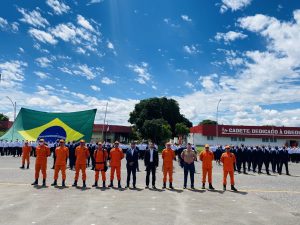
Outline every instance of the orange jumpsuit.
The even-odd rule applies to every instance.
[[[32,148],[33,147],[26,145],[28,146],[24,145],[22,148],[22,165],[25,165],[25,161],[27,161],[27,165],[31,164],[30,163],[30,155]]]
[[[58,178],[59,171],[61,171],[62,175],[62,179],[65,180],[66,180],[66,168],[67,160],[69,156],[69,149],[66,147],[57,147],[55,150],[55,154],[56,158],[55,163],[54,180],[57,180]]]
[[[117,178],[119,182],[121,179],[121,161],[124,157],[124,154],[121,148],[112,148],[110,152],[110,168],[111,166],[110,180],[112,181],[114,180],[114,176],[115,170],[117,174]]]
[[[86,161],[89,156],[90,156],[88,148],[84,146],[85,147],[78,146],[75,150],[76,163],[75,164],[75,181],[77,181],[79,177],[79,173],[81,169],[82,175],[82,180],[85,181],[86,179]]]
[[[36,147],[36,155],[35,172],[35,179],[38,179],[39,177],[39,172],[42,171],[43,179],[46,179],[47,175],[46,173],[47,165],[47,157],[49,157],[51,153],[50,150],[50,148],[44,145],[40,145]]]
[[[206,181],[206,177],[208,174],[208,181],[211,185],[212,183],[212,162],[214,159],[214,154],[209,150],[205,150],[200,153],[199,158],[202,162],[202,183],[205,183]]]
[[[229,152],[224,152],[221,157],[221,161],[223,164],[223,185],[226,185],[227,183],[227,177],[228,173],[230,175],[230,179],[231,185],[234,185],[234,163],[236,162],[236,158],[234,154]]]
[[[101,171],[102,181],[106,181],[106,172],[104,170],[104,166],[106,161],[108,157],[108,154],[106,150],[102,149],[98,149],[94,152],[95,166],[95,181],[98,181],[99,179],[99,171]]]
[[[169,182],[172,183],[173,181],[173,161],[175,157],[175,152],[171,149],[165,149],[162,151],[163,167],[163,182],[166,183],[167,179],[167,174],[169,177]]]

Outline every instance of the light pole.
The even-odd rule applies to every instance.
[[[14,112],[14,118],[13,122],[15,122],[16,118],[16,104],[17,106],[16,102],[13,102],[11,98],[8,96],[6,96],[10,101],[12,104]],[[14,137],[14,123],[12,126],[12,141]]]
[[[104,119],[102,130],[102,140],[105,141],[104,138],[104,130],[106,121],[106,117],[107,113],[108,102],[107,101],[106,105]]]
[[[221,100],[220,98],[217,105],[216,118],[216,141],[218,141],[218,119],[219,105],[221,101]]]

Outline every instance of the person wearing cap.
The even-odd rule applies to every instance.
[[[114,148],[112,148],[109,155],[110,157],[110,165],[111,169],[110,178],[110,183],[109,187],[113,187],[113,183],[114,177],[115,171],[117,175],[118,184],[118,188],[122,188],[121,185],[121,161],[124,157],[124,154],[121,148],[119,148],[119,143],[117,140],[114,144]]]
[[[22,166],[19,168],[24,169],[25,169],[25,162],[27,162],[27,169],[29,169],[30,159],[30,154],[32,149],[30,145],[29,147],[28,141],[25,141],[24,146],[22,148]]]
[[[194,180],[195,168],[194,161],[195,161],[197,157],[196,153],[192,150],[192,146],[189,142],[186,149],[182,151],[181,155],[182,161],[183,159],[184,175],[184,190],[185,188],[186,190],[188,173],[190,173],[191,189],[194,189]]]
[[[98,142],[98,146],[96,150],[94,151],[95,169],[95,182],[93,186],[94,187],[98,187],[99,173],[101,170],[101,175],[103,184],[103,188],[107,187],[106,186],[105,181],[106,183],[106,171],[107,167],[106,163],[108,158],[108,154],[106,150],[103,147],[101,142]]]
[[[133,179],[133,188],[136,188],[136,174],[138,167],[139,151],[136,147],[136,143],[135,142],[131,142],[130,148],[126,151],[126,157],[127,165],[126,163],[127,173],[127,183],[126,188],[129,188],[130,178],[132,173]]]
[[[235,155],[234,154],[230,152],[230,146],[225,146],[226,152],[222,154],[221,159],[222,164],[223,162],[223,189],[225,192],[226,188],[227,181],[227,177],[228,173],[230,177],[231,189],[231,190],[236,191],[238,191],[237,190],[234,185],[235,185],[234,178],[234,164],[236,161]]]
[[[73,187],[77,187],[77,184],[79,176],[80,170],[82,174],[83,186],[81,187],[85,188],[86,186],[86,165],[87,159],[89,156],[89,151],[87,147],[85,145],[85,140],[80,140],[80,144],[75,150],[75,155],[76,159],[75,166],[75,175]]]
[[[39,174],[41,170],[43,177],[43,185],[41,186],[45,187],[46,185],[47,172],[46,174],[47,166],[47,157],[49,157],[51,153],[49,147],[46,146],[44,140],[45,139],[41,139],[39,140],[39,144],[36,148],[36,153],[35,172],[35,181],[31,184],[34,185],[38,185]]]
[[[174,160],[176,156],[175,157],[175,153],[171,148],[171,143],[167,142],[169,143],[166,143],[166,148],[162,151],[163,167],[163,188],[166,188],[167,176],[168,174],[169,178],[169,187],[170,189],[174,189],[173,184],[172,186],[173,178],[173,160]]]
[[[55,160],[54,182],[50,185],[55,186],[57,186],[57,182],[59,171],[61,171],[62,175],[62,187],[65,187],[66,173],[66,168],[67,160],[69,156],[69,151],[68,147],[65,146],[65,142],[62,138],[59,142],[59,147],[56,148],[54,154],[55,154],[56,162]]]
[[[213,186],[212,185],[212,162],[214,159],[214,155],[212,151],[210,151],[210,148],[208,144],[205,145],[205,150],[204,150],[199,154],[199,158],[202,162],[202,189],[205,189],[206,177],[208,176],[209,189],[214,190]]]

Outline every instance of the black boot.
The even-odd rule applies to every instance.
[[[27,169],[29,169],[29,163],[27,166]]]
[[[72,186],[75,187],[77,187],[77,180],[75,180]]]
[[[164,181],[163,186],[162,188],[165,189],[166,187],[166,181],[165,183]]]
[[[103,188],[106,188],[106,185],[104,180],[103,183]]]
[[[195,189],[194,185],[191,185],[191,189]]]
[[[20,168],[21,169],[25,169],[24,163]]]
[[[202,189],[205,189],[205,183],[202,183]]]
[[[113,180],[111,180],[110,185],[107,187],[113,187]]]
[[[50,185],[53,186],[57,186],[57,180],[53,180],[55,181]]]
[[[46,179],[43,179],[43,183],[42,186],[45,187],[46,187]]]
[[[121,189],[122,188],[120,179],[118,182],[118,188]]]
[[[83,185],[82,188],[86,188],[86,181],[83,181]]]
[[[98,187],[98,181],[95,181],[94,185],[91,186],[93,187]]]
[[[231,185],[231,190],[236,192],[238,190],[233,186],[235,185]]]
[[[65,180],[62,180],[62,187],[66,187],[65,182]]]
[[[209,183],[209,188],[210,190],[214,190],[215,188],[211,185],[213,184]]]
[[[223,191],[226,191],[226,185],[223,185]]]
[[[37,179],[30,185],[38,185],[38,179]]]
[[[171,183],[170,181],[169,186],[170,189],[174,189],[173,184],[172,186],[172,181]]]

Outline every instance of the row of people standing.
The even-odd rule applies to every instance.
[[[252,172],[261,174],[264,167],[266,174],[270,175],[270,170],[274,173],[282,174],[282,170],[284,165],[286,174],[289,175],[288,163],[289,161],[289,154],[288,150],[284,145],[282,148],[266,146],[246,146],[243,145],[239,146],[230,146],[230,151],[235,154],[236,158],[236,163],[234,166],[235,171],[240,172],[246,173],[252,171]],[[213,147],[213,151],[216,160],[219,164],[221,155],[224,151],[224,148],[222,146]]]

